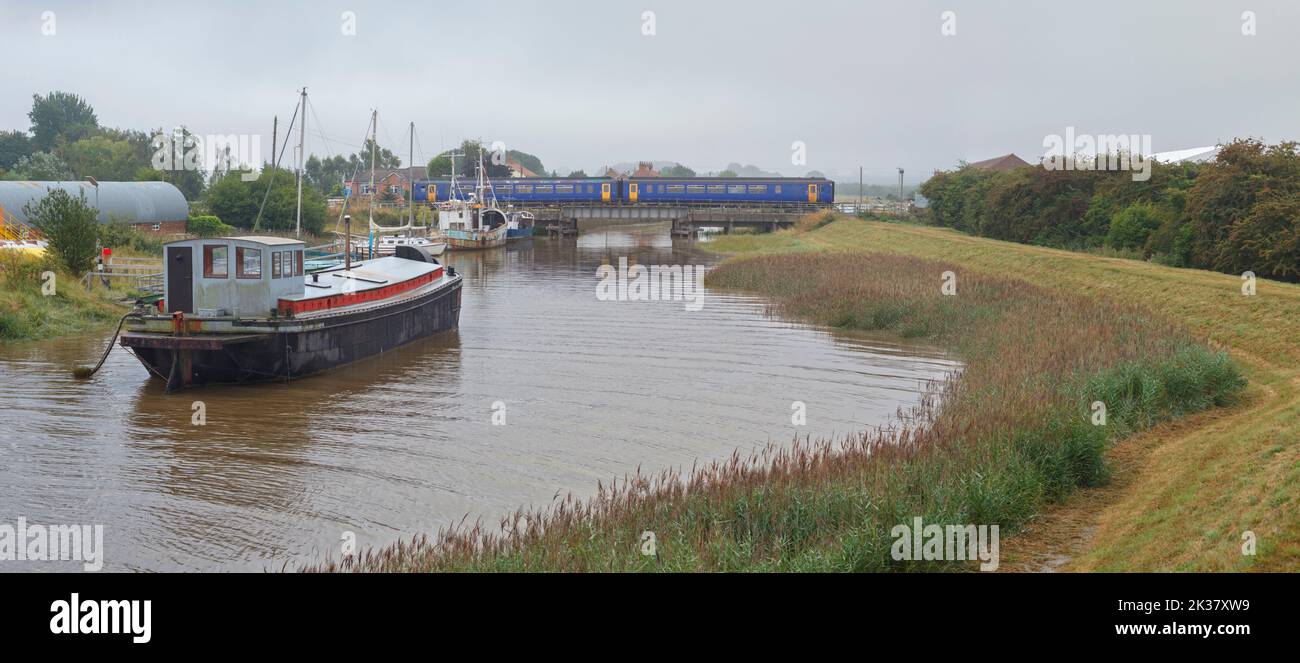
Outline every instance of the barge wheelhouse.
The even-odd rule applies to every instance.
[[[295,379],[343,365],[458,326],[462,277],[416,246],[398,247],[397,255],[343,265],[305,275],[303,241],[272,237],[186,239],[164,245],[164,295],[157,312],[138,311],[128,318],[120,343],[134,354],[152,374],[167,381],[169,390],[197,384],[269,381]]]

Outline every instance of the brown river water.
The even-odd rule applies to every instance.
[[[105,571],[291,569],[338,553],[345,531],[363,548],[435,531],[468,515],[490,523],[521,506],[548,504],[556,494],[593,495],[598,480],[709,461],[802,437],[840,436],[890,423],[898,409],[915,405],[928,382],[941,378],[956,365],[937,348],[849,337],[771,317],[762,298],[707,291],[697,312],[678,301],[598,301],[596,268],[623,257],[643,265],[711,265],[718,259],[691,240],[672,239],[664,226],[625,226],[483,252],[449,253],[446,261],[465,275],[461,329],[344,368],[287,384],[209,387],[168,395],[124,349],[116,348],[99,374],[87,382],[71,378],[69,367],[95,360],[109,334],[0,346],[0,524],[103,525]],[[0,571],[79,571],[80,562],[0,561]],[[791,423],[793,401],[806,403],[806,426]],[[206,408],[206,426],[191,425],[195,400]]]

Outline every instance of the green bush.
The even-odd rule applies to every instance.
[[[1149,236],[1161,225],[1156,211],[1153,206],[1147,203],[1134,203],[1113,216],[1110,221],[1109,230],[1106,237],[1106,245],[1116,249],[1140,249],[1146,244]]]
[[[219,217],[212,215],[200,215],[189,217],[187,228],[190,233],[202,237],[211,237],[215,236],[228,235],[233,232],[234,228],[222,222]]]
[[[27,203],[24,207],[24,212],[32,225],[39,229],[48,238],[49,248],[72,273],[77,274],[89,271],[97,255],[100,226],[97,220],[98,210],[89,205],[83,191],[75,198],[62,189],[50,189],[46,195],[37,201]]]

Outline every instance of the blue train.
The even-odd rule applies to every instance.
[[[603,203],[634,204],[638,203],[705,204],[721,203],[736,204],[770,204],[774,203],[828,205],[834,201],[834,182],[821,178],[674,178],[657,177],[599,178],[500,178],[491,181],[498,201],[518,203]],[[432,179],[415,182],[414,200],[429,203],[443,202],[451,197],[451,184],[449,179]],[[472,181],[458,180],[458,198],[465,198],[472,189]]]

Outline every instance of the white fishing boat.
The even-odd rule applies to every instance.
[[[434,256],[441,255],[448,246],[445,242],[435,240],[428,237],[414,237],[387,235],[381,235],[375,247],[375,253],[379,256],[385,256],[394,255],[399,246],[413,246],[422,248],[429,254]]]
[[[481,153],[480,152],[475,191],[466,199],[460,199],[456,193],[454,166],[451,187],[453,198],[439,206],[439,229],[449,248],[462,250],[500,247],[506,243],[508,231],[507,214],[498,207],[490,185],[485,179]]]

